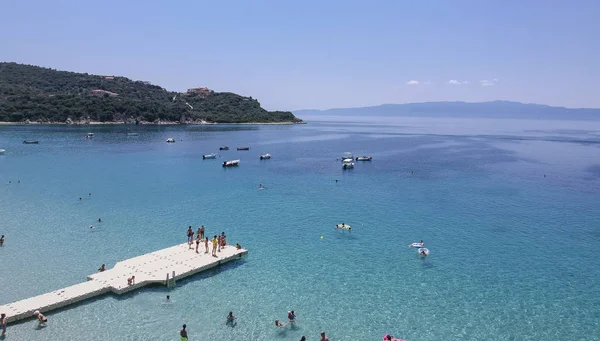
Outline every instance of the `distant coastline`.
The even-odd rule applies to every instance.
[[[59,125],[82,126],[90,126],[113,125],[145,125],[149,126],[168,125],[240,125],[286,125],[307,124],[303,121],[293,122],[254,122],[232,123],[218,123],[202,121],[200,122],[181,122],[171,121],[149,122],[140,122],[136,123],[124,122],[104,122],[92,121],[84,123],[51,122],[0,122],[0,126],[25,125]]]

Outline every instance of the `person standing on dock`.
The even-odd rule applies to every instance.
[[[218,246],[218,242],[217,235],[214,235],[213,239],[212,240],[213,247],[212,250],[212,256],[217,257],[217,254],[216,254]]]
[[[201,240],[199,233],[196,238],[196,253],[199,253],[199,251],[198,251]]]
[[[207,236],[205,239],[205,253],[208,254],[209,252],[209,240]]]
[[[188,336],[186,328],[186,324],[184,324],[183,327],[180,332],[181,340],[182,341],[188,341]]]
[[[204,236],[205,230],[203,224],[199,230],[200,235],[203,240],[205,236],[205,234]]]
[[[187,232],[187,236],[189,248],[190,249],[192,248],[193,240],[194,240],[193,237],[194,233],[191,226],[189,226]]]
[[[6,334],[7,324],[7,316],[5,313],[1,313],[0,318],[0,329],[2,330],[2,334],[0,334],[4,336]]]

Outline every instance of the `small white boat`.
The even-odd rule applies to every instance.
[[[342,224],[337,224],[335,227],[335,229],[347,230],[351,231],[352,230],[351,226],[344,223],[340,223]]]
[[[131,132],[126,134],[128,135],[126,136],[139,136],[139,133]]]
[[[353,161],[354,159],[353,154],[350,152],[347,152],[343,153],[343,154],[341,158],[342,162],[346,162],[346,160],[348,160]]]
[[[344,162],[342,168],[345,169],[349,169],[354,168],[355,163],[351,161],[349,162]]]
[[[223,163],[223,167],[231,167],[238,166],[240,161],[239,158],[238,160],[224,161]]]
[[[6,152],[5,151],[4,149],[0,149],[0,155],[2,155]]]
[[[217,155],[216,153],[210,153],[212,154],[207,154],[203,155],[203,159],[216,159]]]
[[[94,133],[91,132],[87,133],[86,138],[86,139],[90,139],[94,138]]]
[[[171,137],[167,139],[166,142],[169,143],[174,143],[175,141],[175,139]]]
[[[425,244],[420,242],[416,242],[408,245],[410,246],[408,247],[411,247],[422,248],[424,245]]]
[[[370,156],[358,156],[360,157],[356,157],[356,161],[372,161],[372,157]]]
[[[268,153],[266,154],[260,154],[260,158],[261,160],[266,159],[270,159],[271,157],[272,156]]]

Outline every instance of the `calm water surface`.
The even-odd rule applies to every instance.
[[[109,268],[117,261],[184,242],[187,226],[205,224],[209,235],[226,231],[229,242],[240,243],[249,250],[248,258],[177,283],[177,288],[152,287],[121,297],[109,295],[48,314],[49,326],[38,330],[33,319],[9,326],[7,340],[179,340],[178,329],[186,322],[192,340],[299,340],[302,334],[315,341],[322,330],[333,340],[380,340],[386,332],[409,341],[458,340],[600,340],[600,214],[600,123],[500,120],[341,118],[324,117],[299,126],[116,127],[0,126],[0,148],[8,150],[0,158],[0,234],[6,234],[6,245],[0,249],[0,305],[84,281],[104,262]],[[357,163],[355,169],[343,171],[337,158],[345,151],[374,156],[372,162]],[[274,319],[286,320],[287,310],[295,310],[299,319],[296,328],[275,329]],[[406,245],[423,238],[432,255],[422,260]],[[202,160],[202,154],[216,152],[221,144],[232,147],[216,160]],[[222,325],[230,309],[239,319],[235,329]],[[238,169],[222,169],[220,161],[241,158]],[[352,234],[332,230],[340,221],[353,226]],[[39,139],[40,145],[23,145],[24,139]],[[260,161],[259,153],[272,153],[273,159]],[[89,130],[97,135],[92,141],[83,138]],[[165,144],[166,137],[176,137],[177,143]],[[250,151],[235,151],[241,145],[250,146]],[[136,137],[126,136],[128,130],[141,133]],[[168,293],[173,302],[164,302]]]

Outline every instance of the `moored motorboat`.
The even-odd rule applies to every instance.
[[[23,144],[39,144],[39,140],[25,140],[24,139]]]
[[[87,133],[86,138],[86,139],[90,139],[94,138],[94,133],[91,132]]]
[[[203,155],[203,159],[216,159],[217,155],[216,153],[212,153],[210,154],[205,154]]]
[[[131,133],[127,133],[127,136],[139,136],[139,133],[133,132],[129,132]]]
[[[175,139],[171,137],[167,139],[166,142],[169,143],[174,143],[175,141]]]
[[[349,162],[344,162],[342,167],[344,168],[342,169],[349,169],[354,168],[355,163],[351,161]]]
[[[356,161],[372,161],[372,157],[370,156],[360,156],[355,158]]]
[[[260,158],[261,160],[266,159],[270,159],[271,157],[272,156],[268,153],[264,154],[260,154]]]
[[[348,160],[353,161],[354,159],[353,154],[350,152],[347,152],[343,153],[343,154],[341,158],[342,162],[346,162],[346,160]]]
[[[240,161],[239,158],[238,160],[224,161],[223,163],[223,167],[231,167],[238,166]]]
[[[229,147],[227,146],[222,146],[218,149],[221,150],[229,150]]]
[[[240,151],[248,151],[250,148],[246,146],[242,147],[237,147],[237,150]]]

